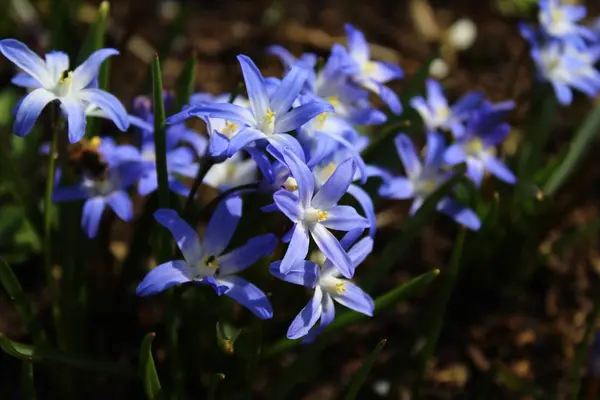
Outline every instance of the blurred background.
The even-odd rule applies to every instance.
[[[242,81],[236,54],[250,55],[266,76],[281,76],[281,63],[265,51],[268,45],[281,44],[297,55],[309,51],[326,58],[332,43],[344,43],[344,22],[363,30],[372,47],[373,58],[399,63],[408,78],[424,68],[443,83],[451,100],[471,90],[481,90],[493,101],[512,99],[518,104],[510,119],[514,130],[503,151],[509,157],[518,150],[530,110],[526,96],[534,78],[529,59],[529,47],[519,35],[516,22],[536,20],[535,0],[461,0],[447,1],[403,0],[221,0],[202,1],[112,0],[105,45],[122,51],[110,64],[110,90],[128,107],[137,95],[151,93],[150,63],[157,52],[162,60],[164,88],[173,89],[188,57],[196,56],[196,90],[216,94],[233,90]],[[598,145],[594,143],[578,171],[553,199],[547,202],[534,186],[530,196],[545,205],[534,212],[512,213],[510,189],[486,182],[481,199],[506,203],[498,212],[496,223],[479,236],[469,234],[464,250],[462,275],[450,301],[434,361],[427,369],[423,399],[467,399],[566,398],[576,346],[583,338],[586,320],[600,291],[599,216],[600,166],[597,161]],[[292,349],[264,360],[248,374],[244,340],[253,340],[244,334],[233,356],[225,353],[216,345],[215,326],[221,305],[211,293],[183,290],[180,354],[188,399],[204,398],[219,372],[226,377],[217,387],[217,398],[341,399],[363,361],[381,339],[388,339],[358,398],[406,398],[418,378],[417,356],[422,346],[422,328],[431,322],[431,308],[440,283],[436,281],[408,301],[399,303],[384,314],[339,332],[327,341]],[[104,233],[93,244],[74,241],[63,244],[67,253],[70,246],[85,246],[79,265],[89,284],[84,318],[68,351],[119,364],[123,370],[94,372],[48,362],[35,364],[39,399],[75,399],[145,398],[135,370],[140,343],[145,333],[156,332],[155,357],[161,378],[168,382],[170,353],[165,344],[165,297],[137,300],[133,289],[150,261],[140,261],[129,270],[121,269],[134,240],[131,225],[104,220]],[[2,38],[18,38],[41,55],[51,49],[64,50],[74,58],[96,14],[99,2],[79,0],[2,0],[0,23]],[[23,222],[19,200],[12,196],[6,164],[0,166],[0,256],[10,263],[43,322],[50,322],[50,307],[41,267],[40,245]],[[413,277],[447,265],[458,228],[441,217],[425,225],[407,253],[371,294],[375,297]],[[29,154],[33,153],[11,135],[12,109],[22,92],[9,83],[16,70],[5,58],[0,58],[0,145],[22,161],[17,169],[36,197],[43,191],[44,165]],[[306,301],[300,289],[287,294],[272,278],[264,289],[279,297],[275,320],[260,326],[242,311],[230,317],[232,325],[262,329],[263,343],[272,343],[284,336],[289,322]],[[550,160],[563,152],[591,107],[589,100],[578,98],[574,105],[558,114],[544,158]],[[375,250],[362,269],[377,268],[377,255],[407,218],[407,203],[380,202]],[[20,361],[0,352],[0,399],[26,398],[19,392]],[[17,341],[30,342],[27,332],[7,295],[0,291],[0,332]],[[581,398],[598,398],[598,377],[591,368],[585,376]],[[588,16],[600,16],[600,3],[588,1]],[[409,78],[390,84],[401,96]],[[56,368],[67,370],[68,382],[56,380]],[[585,357],[591,361],[600,358],[600,348]]]

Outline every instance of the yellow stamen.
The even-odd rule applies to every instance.
[[[328,115],[326,112],[323,112],[316,117],[316,124],[318,129],[322,128],[324,125],[327,119]]]
[[[66,70],[61,73],[61,77],[59,81],[60,84],[70,84],[72,80],[73,71],[69,71],[67,72]]]
[[[368,74],[374,72],[374,71],[376,68],[376,64],[373,62],[367,62],[362,68],[364,73]]]
[[[466,152],[470,154],[477,154],[481,152],[484,148],[484,145],[481,139],[477,138],[472,138],[469,142],[466,147]]]
[[[238,124],[234,123],[230,121],[226,121],[226,123],[222,133],[227,136],[229,136],[236,132],[238,128]]]
[[[269,108],[268,108],[265,115],[264,119],[265,123],[272,124],[274,123],[274,121],[276,113],[274,112]]]
[[[340,103],[338,96],[330,96],[325,99],[325,100],[331,104],[334,108],[334,109],[338,107]]]
[[[96,136],[95,136],[91,138],[90,141],[91,146],[96,147],[97,147],[101,144],[101,140],[100,137]]]
[[[218,258],[219,257],[212,256],[208,256],[204,259],[204,263],[207,267],[211,268],[216,269],[219,267],[220,261]]]
[[[345,292],[346,291],[345,286],[346,285],[342,282],[338,283],[336,283],[335,287],[335,291],[337,294],[341,294]]]
[[[317,213],[317,222],[321,222],[327,219],[328,215],[328,212],[326,211],[320,211],[320,209]]]

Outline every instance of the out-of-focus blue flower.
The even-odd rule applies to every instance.
[[[411,215],[416,212],[427,198],[440,186],[453,176],[453,171],[442,172],[443,157],[445,150],[445,142],[442,134],[432,132],[427,135],[427,145],[424,163],[422,163],[410,138],[404,134],[400,134],[396,137],[395,144],[406,173],[408,177],[396,177],[388,179],[380,188],[379,193],[382,197],[397,199],[414,199],[410,211]],[[444,197],[437,205],[438,211],[448,215],[457,222],[473,230],[478,230],[481,224],[479,219],[473,211],[460,205],[449,197]]]
[[[328,229],[346,231],[356,228],[365,228],[369,226],[368,220],[357,213],[355,209],[349,206],[336,205],[342,196],[346,193],[354,177],[355,169],[353,160],[349,159],[339,165],[326,182],[325,182],[315,194],[315,180],[311,171],[291,150],[284,148],[283,153],[284,160],[297,184],[297,195],[285,189],[278,190],[273,196],[275,205],[283,213],[295,224],[291,232],[291,239],[286,253],[280,264],[281,272],[286,274],[297,260],[304,260],[308,252],[309,233],[319,248],[341,272],[345,277],[350,278],[354,274],[351,261],[335,236]],[[271,207],[266,209],[271,212]]]
[[[232,157],[212,166],[204,178],[203,183],[220,191],[224,191],[238,186],[254,182],[258,182],[258,174],[256,162],[251,158],[243,159],[241,152]]]
[[[14,39],[2,39],[0,43],[0,52],[13,63],[25,72],[16,75],[12,80],[15,85],[33,89],[17,106],[14,133],[22,137],[29,133],[40,114],[47,104],[55,100],[59,100],[62,112],[66,115],[68,122],[68,135],[71,143],[77,142],[85,135],[86,117],[85,111],[89,104],[94,104],[104,111],[120,130],[124,131],[128,129],[129,123],[126,110],[117,98],[111,94],[97,88],[96,80],[100,66],[107,57],[118,54],[118,50],[110,49],[101,49],[95,52],[85,61],[73,71],[69,71],[69,58],[66,53],[56,51],[46,54],[44,61],[24,44]]]
[[[600,73],[594,65],[600,60],[600,46],[580,47],[566,41],[551,41],[539,47],[532,47],[531,55],[537,66],[538,72],[541,77],[552,84],[561,105],[568,105],[572,102],[573,96],[572,89],[576,89],[591,97],[595,97],[600,91]]]
[[[543,33],[549,37],[564,40],[572,40],[576,43],[583,44],[585,40],[592,41],[596,40],[596,36],[590,28],[578,24],[586,15],[587,11],[585,5],[576,5],[568,4],[560,0],[539,0],[539,12],[538,17]]]
[[[329,260],[325,260],[322,266],[310,261],[297,260],[286,274],[281,273],[278,263],[274,263],[270,269],[272,274],[287,282],[315,289],[313,296],[309,302],[294,319],[288,330],[287,335],[288,339],[298,339],[304,336],[303,343],[310,343],[335,319],[335,310],[334,301],[356,311],[369,316],[373,316],[374,306],[373,299],[355,284],[347,279],[340,278],[340,272]],[[353,269],[362,263],[372,250],[373,244],[372,238],[365,237],[348,249],[363,230],[359,229],[348,232],[341,241],[343,248],[348,251],[348,255],[351,261]],[[315,326],[319,318],[320,324]]]
[[[288,50],[283,47],[278,45],[267,47],[267,52],[276,56],[280,59],[285,69],[286,74],[294,67],[304,68],[307,72],[307,78],[305,84],[305,91],[313,93],[316,79],[316,74],[315,69],[317,62],[317,56],[313,53],[304,53],[298,58],[294,57]]]
[[[107,166],[106,171],[94,174],[89,171],[83,171],[81,182],[75,185],[53,188],[53,202],[67,202],[86,199],[83,209],[81,225],[84,231],[88,237],[92,238],[96,236],[100,220],[106,206],[110,207],[120,219],[129,222],[133,217],[133,209],[132,202],[126,190],[130,186],[136,181],[139,175],[137,170],[128,164],[130,146],[116,146],[110,138],[95,138],[94,143]]]
[[[250,109],[234,104],[222,103],[188,107],[180,113],[170,117],[166,122],[170,124],[180,122],[191,116],[196,116],[202,118],[219,118],[242,126],[241,130],[231,138],[226,155],[231,156],[254,142],[264,139],[280,151],[284,147],[291,147],[302,157],[301,150],[295,138],[288,134],[323,112],[332,111],[332,107],[324,102],[313,102],[290,109],[297,97],[305,82],[307,77],[305,69],[296,66],[290,70],[278,86],[276,91],[270,96],[264,78],[252,60],[244,55],[237,56],[242,70],[250,104]]]
[[[142,296],[155,294],[175,285],[190,282],[211,286],[219,296],[224,294],[248,309],[261,319],[271,318],[273,314],[271,305],[265,294],[257,287],[236,274],[248,268],[261,258],[272,253],[277,245],[277,238],[271,234],[261,235],[251,239],[243,246],[223,254],[229,243],[241,218],[242,206],[241,197],[229,197],[220,202],[208,225],[202,242],[195,231],[174,210],[162,209],[155,212],[154,217],[159,223],[170,231],[183,255],[184,260],[174,260],[160,265],[151,270],[137,287],[137,295]]]
[[[451,166],[467,161],[467,174],[476,186],[480,186],[485,170],[487,170],[501,180],[507,183],[513,184],[517,181],[515,175],[495,156],[496,148],[510,133],[510,125],[503,121],[508,111],[515,107],[513,102],[508,102],[502,107],[485,106],[471,115],[467,123],[465,132],[459,137],[455,143],[448,147],[444,155],[444,161]]]
[[[455,136],[459,136],[463,132],[464,128],[463,122],[468,116],[472,112],[480,105],[484,97],[483,93],[479,92],[472,92],[465,95],[450,107],[439,82],[433,79],[426,80],[427,99],[420,96],[415,97],[410,100],[410,104],[420,115],[428,131],[445,130],[452,131]]]
[[[385,62],[373,61],[370,58],[370,50],[369,45],[365,38],[363,33],[350,24],[346,24],[345,27],[348,40],[348,55],[354,61],[354,65],[350,73],[354,81],[359,85],[379,95],[395,114],[401,114],[402,108],[398,96],[384,84],[392,80],[402,78],[404,74],[401,68],[394,64]]]

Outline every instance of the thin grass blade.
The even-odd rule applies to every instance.
[[[345,398],[347,400],[352,400],[356,399],[365,381],[367,376],[371,370],[375,362],[378,358],[382,350],[387,342],[387,339],[382,339],[377,345],[373,351],[368,355],[360,369],[355,376],[352,381],[351,385]]]

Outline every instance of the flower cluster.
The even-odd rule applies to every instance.
[[[591,97],[595,97],[600,91],[600,72],[595,66],[600,59],[600,37],[596,27],[587,27],[579,23],[586,15],[586,9],[584,5],[576,5],[564,3],[560,0],[540,0],[538,17],[540,26],[537,30],[525,24],[520,25],[521,34],[531,45],[531,55],[536,65],[540,78],[551,83],[556,93],[557,98],[562,105],[569,105],[573,99],[573,88]]]
[[[267,296],[256,286],[238,275],[262,258],[272,256],[280,242],[287,246],[280,260],[271,260],[270,274],[286,282],[308,287],[315,293],[288,328],[288,338],[312,341],[335,317],[334,301],[365,315],[373,315],[374,301],[352,281],[355,271],[372,250],[377,229],[373,198],[362,186],[370,178],[378,178],[380,196],[393,199],[413,199],[411,214],[417,211],[426,199],[456,173],[452,166],[466,162],[468,177],[479,187],[486,170],[507,183],[515,183],[515,177],[496,155],[495,148],[511,130],[505,119],[514,104],[510,102],[491,104],[478,92],[469,93],[450,106],[438,81],[428,79],[426,97],[414,97],[408,104],[420,114],[426,130],[427,144],[423,161],[408,136],[400,133],[395,142],[406,176],[400,176],[364,161],[361,153],[369,144],[369,136],[360,133],[403,111],[397,95],[385,84],[404,75],[399,66],[370,59],[370,48],[363,34],[351,25],[346,25],[347,47],[335,43],[321,68],[317,68],[317,56],[308,52],[297,58],[280,46],[270,47],[268,51],[281,59],[285,73],[282,79],[264,77],[249,56],[238,56],[246,91],[245,95],[195,93],[190,97],[189,104],[167,119],[166,152],[168,187],[176,196],[191,196],[184,178],[202,177],[203,183],[220,191],[219,201],[202,236],[173,209],[159,209],[153,214],[156,221],[170,232],[183,256],[153,268],[136,288],[139,296],[153,295],[172,286],[189,282],[213,287],[217,295],[227,295],[262,319],[272,318],[273,310]],[[84,200],[81,225],[89,238],[97,235],[102,215],[107,205],[123,221],[133,220],[132,187],[140,198],[158,190],[155,141],[151,100],[142,96],[135,99],[130,115],[114,96],[96,88],[100,62],[117,51],[101,49],[71,73],[64,53],[49,53],[44,61],[19,42],[9,39],[0,41],[0,51],[24,71],[13,78],[16,84],[33,89],[16,108],[15,133],[22,136],[28,133],[46,104],[57,99],[67,121],[70,141],[69,159],[74,169],[62,169],[52,197],[57,202]],[[278,213],[287,220],[286,233],[279,238],[271,233],[252,237],[243,245],[232,249],[230,244],[242,216],[242,193],[247,190],[258,190],[273,200],[256,213]],[[122,145],[111,137],[85,137],[85,117],[100,117],[112,120],[119,129],[135,131]],[[438,202],[438,210],[470,229],[479,230],[480,222],[476,213],[447,195]],[[207,137],[187,127],[190,118],[197,118],[206,125]],[[375,107],[370,100],[376,95],[390,109],[388,115]],[[173,97],[165,93],[163,101],[169,110]],[[212,165],[205,175],[197,173],[206,165]],[[444,135],[454,138],[448,147]]]

